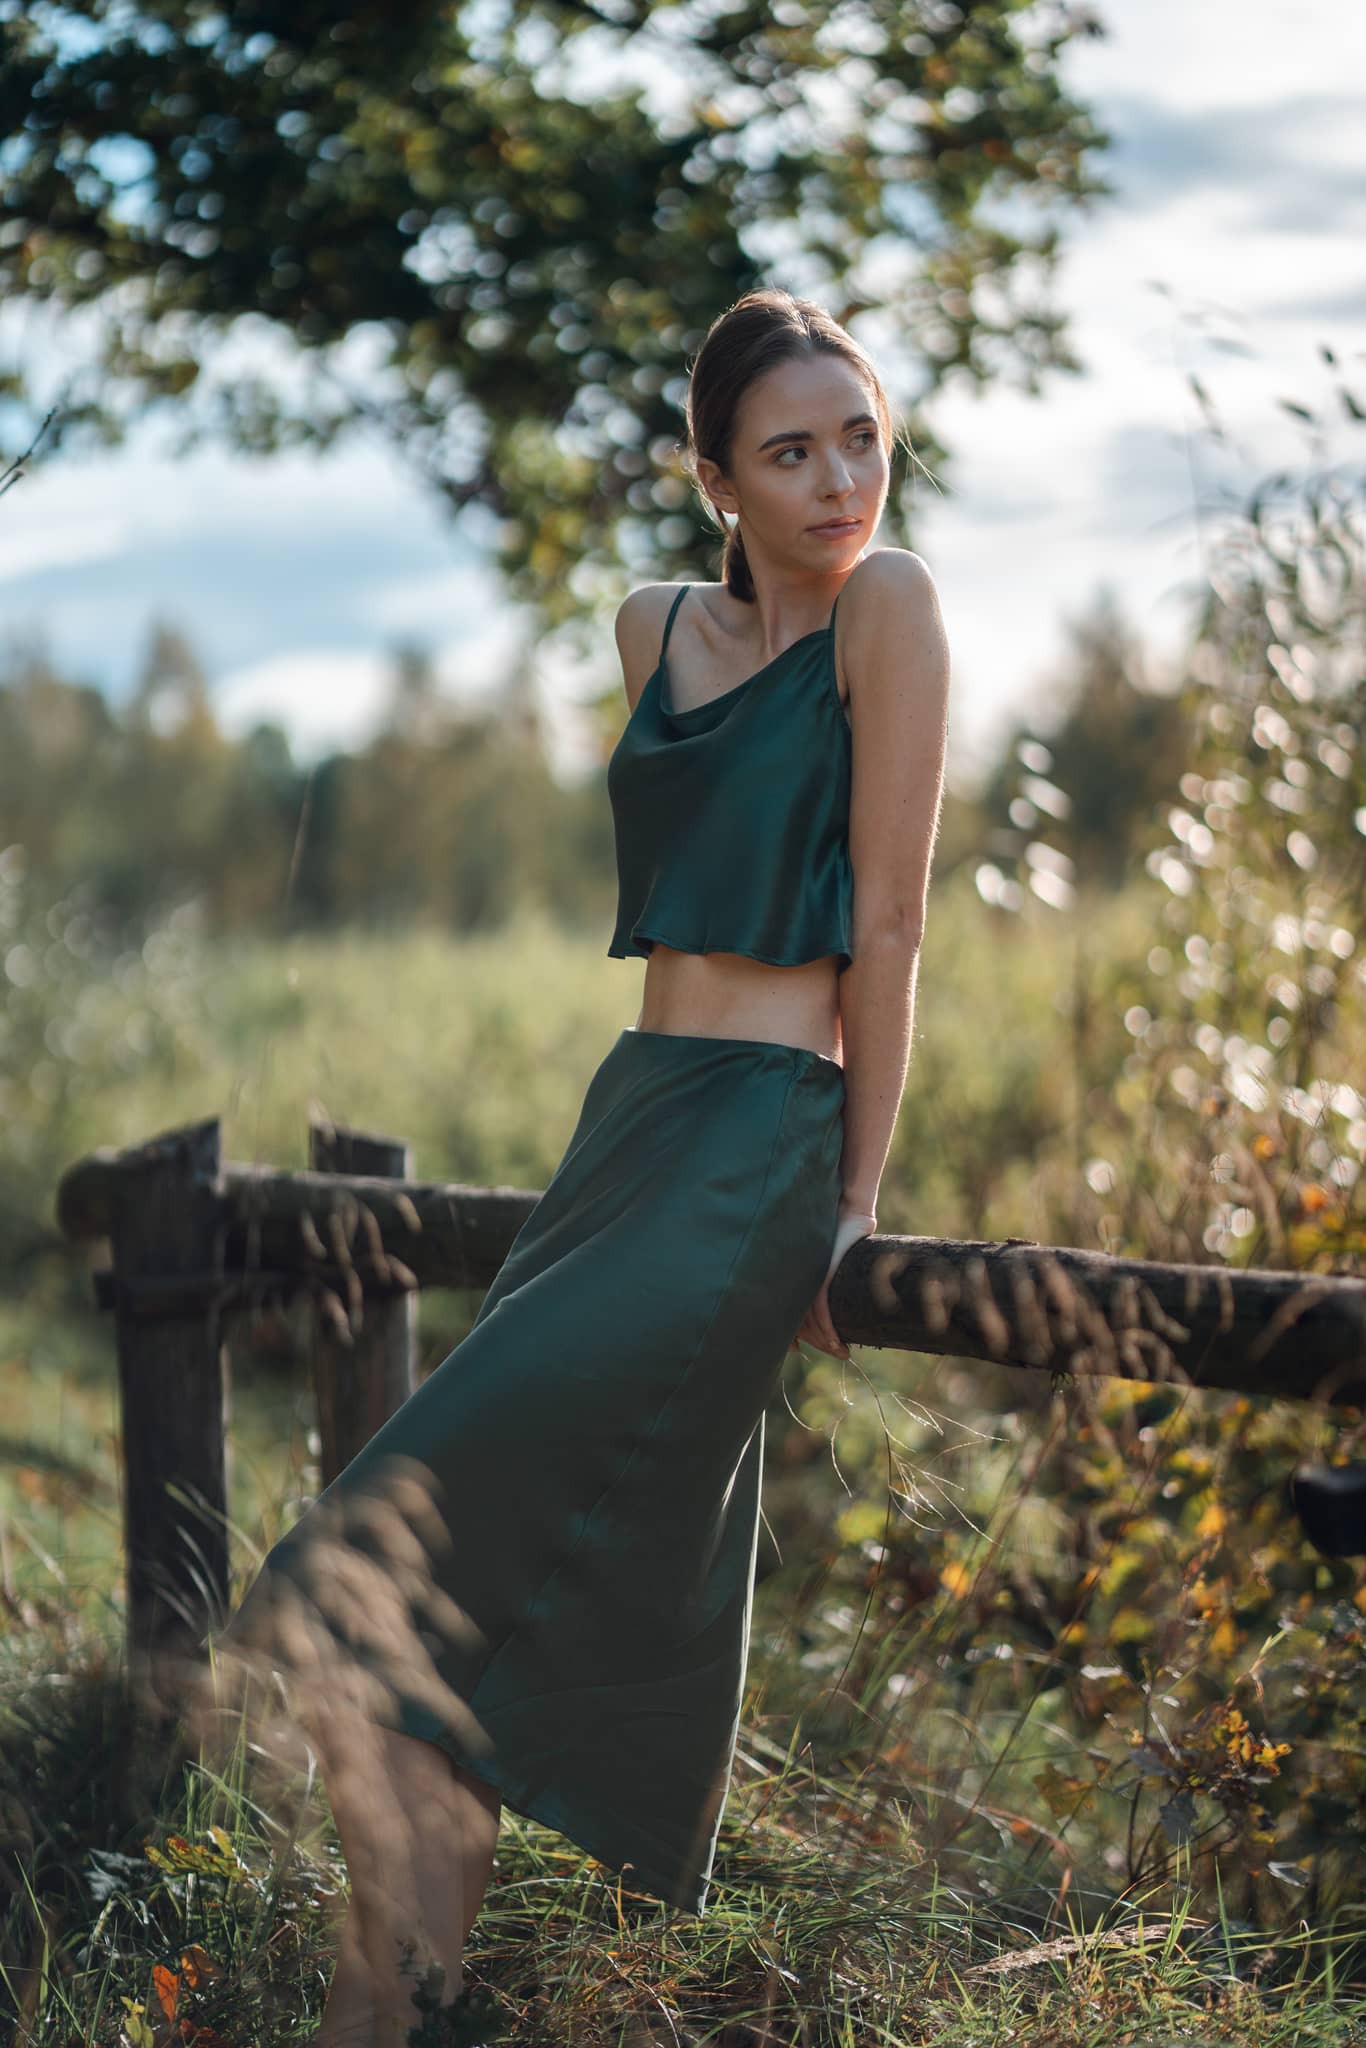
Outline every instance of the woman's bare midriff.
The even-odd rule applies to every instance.
[[[647,959],[638,1029],[661,1033],[744,1038],[803,1047],[842,1064],[838,975],[835,954],[797,966],[776,966],[733,953],[683,953],[656,940]]]

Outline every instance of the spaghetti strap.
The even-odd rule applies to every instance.
[[[841,592],[837,594],[832,606],[831,612],[828,624],[827,631],[833,634],[835,622],[835,613]]]
[[[679,590],[674,600],[667,617],[660,648],[659,663],[663,663],[670,633],[675,615],[683,598],[691,586],[685,583]]]

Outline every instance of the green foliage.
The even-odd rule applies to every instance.
[[[819,1753],[846,1761],[876,1727],[880,1753],[911,1779],[928,1844],[974,1886],[989,1829],[1028,1843],[1025,1869],[1051,1865],[1084,1901],[1168,1882],[1186,1853],[1198,1899],[1222,1887],[1249,1923],[1271,1927],[1289,1910],[1312,1920],[1358,1899],[1366,1844],[1366,1567],[1317,1555],[1290,1514],[1286,1481],[1302,1458],[1362,1455],[1361,1408],[1268,1403],[1083,1379],[1052,1395],[1020,1374],[896,1366],[882,1353],[866,1378],[822,1361],[805,1375],[778,1458],[800,1476],[799,1552],[822,1555],[829,1582],[800,1621],[804,1666],[833,1677]],[[886,1228],[977,1237],[1019,1234],[1142,1258],[1360,1276],[1366,1251],[1366,966],[1358,947],[1366,889],[1366,696],[1355,629],[1366,608],[1362,479],[1333,475],[1259,491],[1216,553],[1179,700],[1189,762],[1149,833],[1143,874],[1118,901],[1042,830],[1020,854],[1013,892],[991,864],[992,963],[949,917],[932,920],[921,973],[950,1014],[930,1021],[893,1157],[893,1200],[879,1203]],[[810,1507],[808,1463],[827,1445],[849,1495],[832,1536]],[[774,1640],[769,1685],[784,1714],[799,1702],[784,1629]],[[780,1539],[795,1479],[770,1514]],[[951,1031],[972,1046],[967,1063],[947,1049]],[[1041,843],[1062,863],[1026,858]]]
[[[1010,729],[980,795],[986,830],[974,852],[986,856],[990,877],[1005,869],[1058,890],[1059,877],[1082,876],[1093,890],[1118,891],[1137,867],[1150,842],[1153,813],[1170,798],[1189,759],[1186,709],[1177,692],[1155,686],[1144,651],[1111,590],[1102,587],[1084,617],[1067,622],[1068,652],[1035,717]],[[1000,883],[987,900],[1002,900]],[[1055,858],[1040,864],[1041,849]]]
[[[12,396],[62,406],[52,440],[113,436],[156,400],[173,407],[182,446],[208,433],[255,451],[330,442],[359,424],[380,431],[456,509],[478,506],[509,588],[553,624],[586,617],[648,567],[666,578],[697,573],[716,536],[669,456],[680,427],[680,366],[717,312],[766,276],[760,249],[782,247],[787,276],[822,276],[841,319],[864,308],[858,266],[876,248],[880,309],[915,357],[922,394],[956,371],[981,381],[1011,368],[1033,390],[1043,369],[1075,370],[1059,314],[1036,303],[999,321],[982,308],[1015,305],[1018,270],[1052,270],[1060,212],[1106,190],[1087,161],[1108,140],[1061,85],[1062,58],[1073,37],[1103,32],[1088,13],[1041,20],[1007,0],[949,12],[882,0],[860,9],[735,7],[695,20],[656,0],[607,11],[547,0],[503,10],[256,5],[207,14],[191,0],[85,0],[80,8],[26,9],[9,0],[0,9],[0,132],[10,138],[0,216],[0,291],[97,316],[90,354],[57,391],[13,385]],[[661,114],[630,71],[646,55],[686,92]],[[612,89],[584,89],[579,58],[623,67]],[[998,224],[1021,198],[1046,216],[1032,236]],[[233,368],[209,363],[214,340],[240,321]],[[900,466],[889,511],[893,540],[904,540]],[[820,100],[823,121],[793,125],[792,110]],[[918,420],[915,440],[934,468],[941,454]],[[279,348],[253,355],[258,338],[293,345],[283,370]]]
[[[231,931],[277,932],[329,925],[391,928],[397,923],[445,920],[457,932],[491,931],[517,910],[539,909],[568,925],[610,919],[610,818],[598,779],[566,789],[551,776],[534,709],[523,706],[516,678],[491,710],[465,711],[411,681],[413,650],[397,649],[390,715],[377,735],[357,752],[333,754],[308,771],[294,764],[280,728],[260,725],[238,744],[218,727],[192,647],[183,634],[155,626],[135,689],[126,704],[112,708],[100,692],[57,675],[39,645],[14,645],[0,679],[0,810],[10,866],[21,862],[33,900],[67,891],[107,933],[122,923],[129,945],[171,916],[192,920],[208,936]]]

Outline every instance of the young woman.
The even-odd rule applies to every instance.
[[[569,1146],[462,1342],[273,1550],[222,1642],[259,1642],[313,1680],[306,1703],[351,1880],[351,1907],[319,2043],[402,2041],[416,2017],[401,1942],[444,1967],[447,1999],[461,1987],[463,1948],[491,1871],[502,1803],[559,1829],[646,1893],[702,1914],[734,1749],[748,1653],[766,1407],[796,1341],[848,1356],[828,1311],[828,1282],[852,1243],[875,1228],[877,1195],[908,1067],[917,965],[942,782],[949,659],[932,577],[914,552],[872,546],[885,505],[894,432],[884,389],[860,345],[819,306],[776,289],[748,293],[713,323],[690,371],[687,452],[697,484],[727,529],[719,583],[639,588],[616,616],[629,716],[608,768],[620,891],[611,955],[646,959],[642,1010],[594,1072]]]

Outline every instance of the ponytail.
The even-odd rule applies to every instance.
[[[732,595],[746,603],[755,603],[755,590],[745,551],[740,525],[738,519],[727,530],[722,555],[721,568],[723,585]]]

